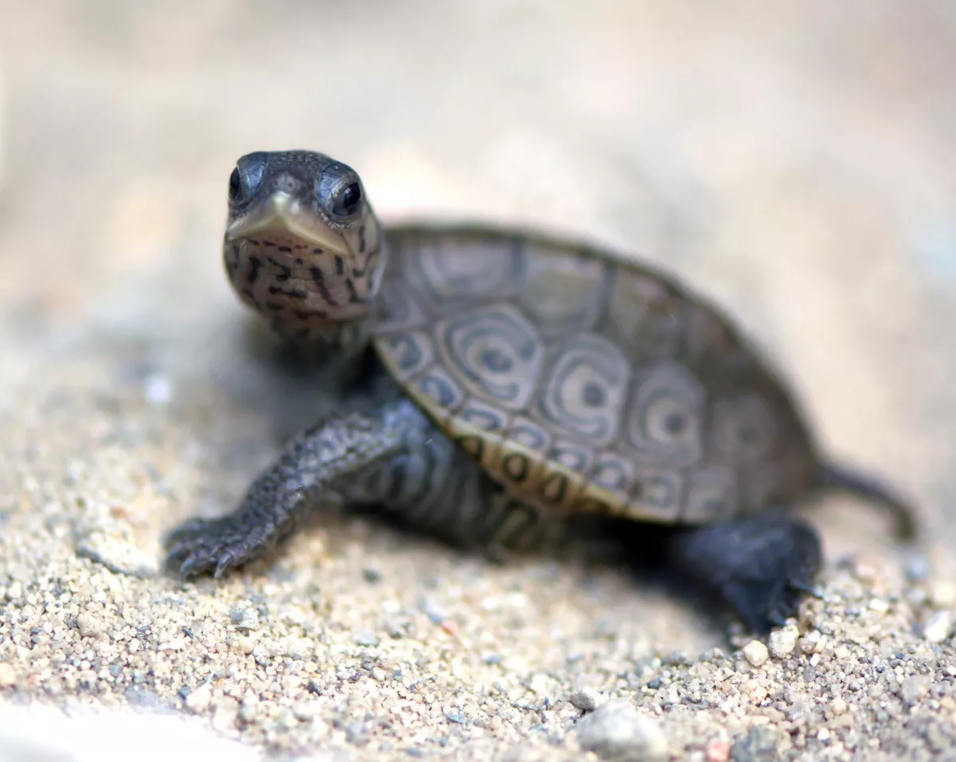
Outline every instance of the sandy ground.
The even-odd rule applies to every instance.
[[[180,759],[219,756],[163,723],[181,715],[256,752],[327,760],[424,758],[525,760],[606,759],[771,760],[956,759],[956,567],[950,550],[956,542],[956,347],[956,7],[950,2],[724,2],[615,3],[392,0],[388,3],[56,1],[32,4],[0,1],[0,449],[0,760],[55,758],[13,755],[16,744],[65,744],[74,759],[128,758],[145,750]],[[288,432],[314,419],[324,402],[307,378],[289,378],[245,344],[243,313],[229,292],[218,260],[226,179],[239,153],[279,147],[315,147],[357,167],[383,218],[438,215],[520,222],[588,236],[665,264],[725,304],[786,370],[827,447],[894,480],[919,504],[927,539],[917,551],[894,545],[879,514],[836,498],[808,511],[826,539],[827,566],[800,623],[773,636],[769,655],[658,582],[539,557],[500,568],[359,519],[317,523],[275,558],[221,581],[180,585],[158,573],[161,534],[187,516],[226,511]],[[118,712],[109,731],[90,732],[81,720],[26,719],[47,704],[78,718],[97,708]]]

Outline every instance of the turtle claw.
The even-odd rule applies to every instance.
[[[226,550],[220,558],[218,563],[214,572],[214,578],[219,579],[227,569],[234,565],[232,554],[227,551]]]
[[[798,580],[792,580],[788,583],[791,589],[804,595],[818,599],[822,599],[824,594],[814,585]]]
[[[244,524],[231,515],[216,519],[193,519],[186,522],[169,534],[165,543],[167,553],[166,566],[171,572],[184,579],[210,572],[218,579],[229,569],[240,565],[258,555],[259,545]]]

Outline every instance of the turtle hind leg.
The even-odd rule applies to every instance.
[[[674,532],[665,542],[665,560],[675,571],[697,586],[712,591],[736,613],[750,631],[766,634],[772,627],[784,624],[787,618],[796,615],[803,596],[813,594],[812,583],[821,563],[822,554],[819,537],[809,525],[789,516],[778,514],[762,514]]]

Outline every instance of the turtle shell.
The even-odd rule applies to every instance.
[[[388,227],[388,264],[381,289],[373,345],[388,371],[443,432],[513,494],[548,511],[600,513],[663,523],[699,524],[748,513],[805,495],[818,485],[820,464],[810,437],[786,388],[717,308],[664,273],[595,247],[529,233],[473,226]]]

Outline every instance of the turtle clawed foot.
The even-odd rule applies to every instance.
[[[234,515],[229,515],[215,519],[193,519],[185,522],[171,532],[167,537],[164,544],[167,551],[166,566],[169,571],[183,579],[211,572],[215,578],[220,578],[227,570],[241,565],[261,554],[264,548],[247,526]]]
[[[774,628],[786,625],[788,619],[797,615],[800,604],[809,589],[799,582],[795,584],[785,579],[773,581],[758,579],[738,580],[729,582],[718,591],[727,604],[734,610],[746,628],[753,633],[765,635]]]
[[[801,602],[806,595],[818,595],[811,585],[822,561],[819,537],[808,525],[790,517],[772,514],[724,522],[681,533],[673,542],[670,552],[675,568],[702,586],[715,591],[735,612],[750,631],[765,634],[797,614]]]

